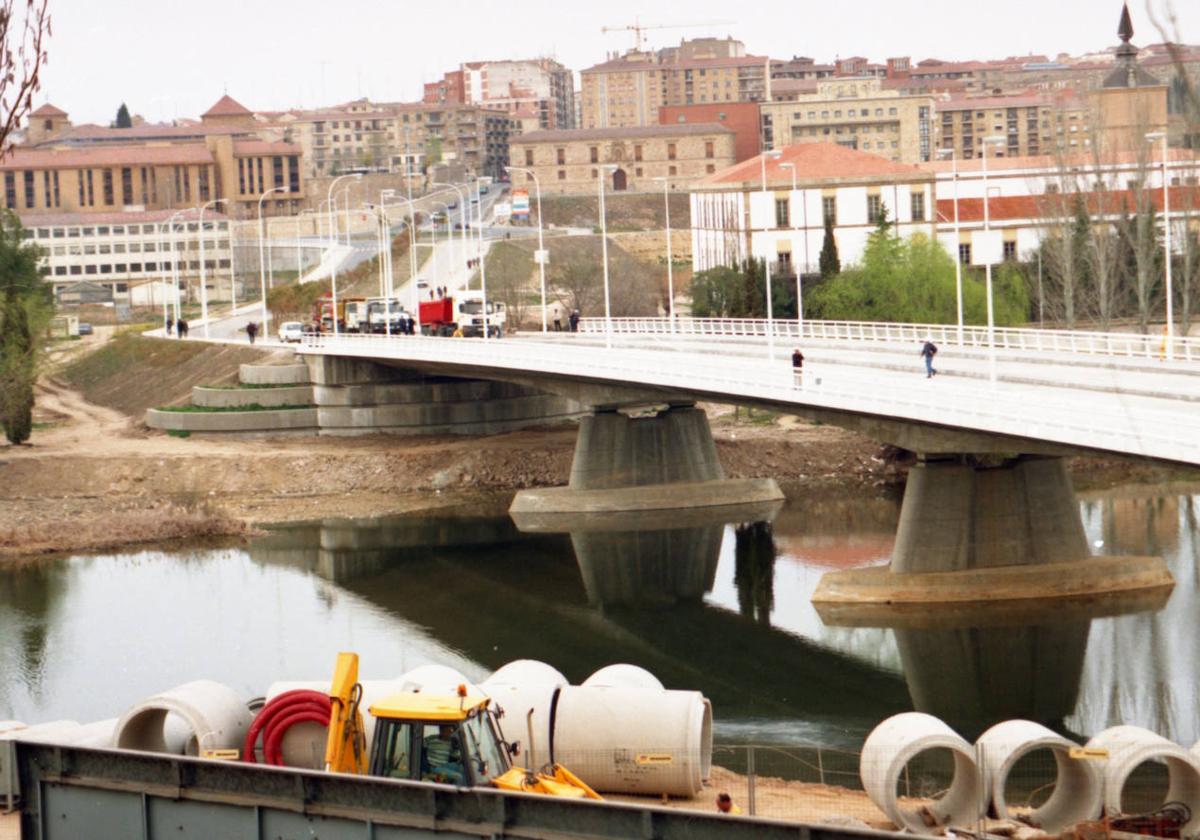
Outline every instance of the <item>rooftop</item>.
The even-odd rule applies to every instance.
[[[15,147],[8,151],[0,161],[0,170],[60,169],[90,167],[160,165],[209,164],[215,162],[211,153],[203,143],[179,143],[159,145],[112,145],[77,148],[37,148]]]
[[[529,132],[512,138],[511,143],[562,142],[619,139],[689,136],[734,133],[731,129],[719,123],[682,123],[682,124],[592,129],[545,130]]]
[[[835,179],[892,181],[902,179],[921,181],[930,179],[928,173],[913,165],[900,163],[872,154],[829,143],[809,143],[783,147],[779,158],[766,157],[766,180],[769,187],[791,187],[793,170],[780,166],[785,163],[793,164],[797,183]],[[761,186],[764,154],[760,154],[750,159],[712,174],[698,182],[698,188],[745,187],[757,188]]]
[[[1056,171],[1063,168],[1085,169],[1094,167],[1098,164],[1107,166],[1133,165],[1139,163],[1138,155],[1131,151],[1109,153],[1098,160],[1096,156],[1086,152],[1063,157],[1052,155],[997,157],[988,157],[987,167],[989,172],[1024,170]],[[943,174],[951,173],[956,166],[960,174],[978,172],[982,170],[982,158],[973,158],[968,160],[960,159],[956,162],[950,159],[943,159],[917,164],[922,170]],[[1168,149],[1168,156],[1171,161],[1190,161],[1200,164],[1200,154],[1192,150],[1178,149]],[[1160,152],[1156,151],[1152,160],[1161,163]]]
[[[252,112],[227,94],[222,96],[219,100],[202,115],[202,117],[235,116],[252,116]]]
[[[183,210],[174,210],[170,209],[156,210],[119,211],[103,213],[48,213],[34,214],[18,213],[24,227],[83,226],[133,224],[147,224],[164,222],[177,213],[180,220],[189,220],[198,219],[199,211],[196,207]],[[226,220],[228,216],[213,210],[206,210],[205,220]]]
[[[44,118],[63,117],[69,116],[66,112],[47,102],[29,114],[32,117]]]
[[[989,217],[992,223],[1044,218],[1048,220],[1062,217],[1064,200],[1073,207],[1076,194],[1047,194],[1030,196],[993,196],[988,201]],[[1130,212],[1137,206],[1137,197],[1133,190],[1115,190],[1102,193],[1095,192],[1078,194],[1086,204],[1091,216],[1112,215]],[[1175,210],[1187,206],[1200,206],[1200,187],[1170,187],[1170,206]],[[977,223],[983,220],[983,198],[971,198],[958,200],[958,217],[961,223]],[[938,224],[954,223],[954,200],[939,198],[937,202]],[[1156,212],[1161,212],[1163,193],[1161,189],[1151,189],[1146,196],[1153,205]],[[1068,206],[1066,214],[1073,212]]]

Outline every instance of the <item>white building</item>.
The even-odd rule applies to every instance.
[[[691,195],[693,264],[696,272],[723,265],[736,266],[751,256],[768,261],[773,274],[817,274],[827,218],[831,220],[842,266],[860,260],[869,235],[885,210],[898,236],[907,237],[919,232],[935,237],[934,172],[832,144],[817,143],[790,146],[760,155],[706,177],[697,184]]]

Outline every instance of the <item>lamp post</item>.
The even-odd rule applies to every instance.
[[[544,248],[542,213],[540,189],[540,183],[536,175],[532,170],[520,167],[506,166],[505,171],[510,173],[515,172],[524,172],[534,181],[536,197],[538,220],[538,244],[537,261],[539,268],[539,274],[541,290],[542,316],[542,331],[544,335],[548,330],[548,325],[545,271],[545,264],[548,256]]]
[[[483,229],[484,225],[483,218],[482,195],[479,178],[475,175],[474,179],[476,191],[475,201],[478,207],[477,215],[479,228],[479,233],[477,249],[480,272],[482,301],[481,307],[483,322],[483,337],[486,342],[489,338],[489,326],[486,269],[486,259],[483,246]]]
[[[465,265],[467,261],[466,226],[468,200],[462,189],[458,186],[454,184],[443,182],[434,182],[433,186],[445,187],[454,190],[459,200],[462,211],[463,224],[460,230],[460,240],[462,247],[462,262],[464,266],[464,271],[466,270]]]
[[[267,258],[264,254],[265,238],[265,228],[263,214],[263,203],[266,197],[275,192],[286,191],[287,187],[273,187],[262,193],[258,202],[259,239],[260,267],[261,314],[263,325],[264,335],[268,328],[269,319],[267,307],[267,295],[266,264]],[[335,331],[336,329],[336,312],[335,314]]]
[[[209,323],[206,284],[206,256],[204,230],[204,213],[207,208],[226,201],[224,198],[218,198],[203,204],[200,209],[199,216],[200,260],[200,280],[203,328],[205,338],[209,338]]]
[[[336,245],[336,232],[334,226],[334,206],[333,191],[336,184],[340,181],[346,179],[361,180],[361,173],[337,176],[332,180],[327,190],[328,218],[331,234],[330,240],[332,245]],[[337,272],[337,263],[336,259],[331,262],[331,296],[333,331],[335,336],[339,333],[337,313],[337,288],[336,284]],[[264,318],[265,316],[265,291],[264,293]],[[261,217],[261,199],[260,201],[260,219]]]
[[[1166,308],[1166,331],[1165,356],[1168,361],[1173,359],[1173,340],[1174,336],[1173,319],[1173,299],[1171,253],[1171,231],[1170,222],[1168,156],[1167,133],[1163,131],[1149,132],[1145,136],[1148,141],[1161,140],[1162,150],[1163,182],[1162,186],[1163,198]]]
[[[188,211],[184,209],[173,213],[168,222],[168,234],[171,251],[171,273],[172,279],[175,317],[177,322],[181,319],[181,303],[179,291],[180,275],[178,268],[178,250],[175,235],[175,219]]]
[[[989,194],[987,184],[987,154],[989,145],[1005,143],[1005,137],[997,135],[991,135],[983,138],[982,143],[982,183],[984,195],[984,233],[990,232]],[[985,265],[988,341],[992,354],[993,368],[995,347],[994,334],[994,301],[992,275],[992,262],[989,255]]]
[[[669,204],[669,179],[665,177],[654,177],[653,180],[663,182],[663,187],[666,233],[668,279],[668,313],[670,331],[673,336],[675,332],[675,301],[673,281],[672,249]]]
[[[773,307],[772,298],[770,261],[769,254],[764,259],[766,311],[767,321],[766,328],[768,344],[768,359],[774,359],[774,353]],[[763,153],[760,159],[761,173],[761,190],[764,197],[763,201],[765,217],[764,224],[764,234],[768,229],[765,222],[769,221],[771,208],[767,193],[766,168],[766,160],[770,158],[777,161],[782,155],[782,150],[768,150]],[[751,249],[751,256],[753,259],[753,249]]]
[[[803,308],[802,285],[802,271],[797,270],[796,275],[797,330],[797,337],[803,337]],[[796,171],[795,164],[789,161],[779,164],[779,168],[789,170],[791,177],[791,192],[789,200],[789,215],[794,232],[797,228],[795,216],[790,210],[790,201],[796,197],[797,189]],[[804,235],[807,244],[807,226]],[[807,267],[807,256],[804,265]]]
[[[174,278],[174,253],[172,252],[171,261],[173,265],[169,266],[164,262],[160,262],[162,272],[164,331],[170,322],[171,314],[168,308],[170,299],[174,301],[174,319],[177,323],[179,319],[178,292],[178,284],[176,280],[174,292],[169,295],[167,290],[168,282]],[[159,251],[165,254],[166,250],[164,246],[167,241],[173,241],[173,236],[165,238],[163,229],[165,225],[169,230],[175,218],[183,211],[177,211],[168,217],[167,221],[156,224]]]
[[[601,225],[603,278],[605,306],[605,324],[606,348],[612,348],[612,329],[607,238],[605,200],[605,191],[604,187],[606,173],[612,172],[619,168],[615,165],[609,164],[600,167],[598,171],[599,197],[599,213]]]
[[[953,255],[956,272],[957,339],[960,346],[963,342],[963,295],[961,258],[958,251],[960,235],[958,173],[957,166],[957,158],[954,147],[947,149],[940,149],[937,153],[939,157],[946,157],[948,153],[952,161],[952,175],[954,186],[953,204],[954,208],[954,227],[955,247]]]

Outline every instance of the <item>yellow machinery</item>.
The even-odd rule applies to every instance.
[[[326,751],[327,770],[472,787],[489,786],[563,797],[601,799],[599,795],[568,770],[555,763],[535,773],[511,764],[517,748],[504,739],[489,697],[469,695],[465,686],[459,686],[455,696],[403,691],[373,704],[368,711],[375,720],[373,747],[368,761],[365,752],[365,732],[359,706],[361,688],[357,682],[357,654],[341,653],[338,658],[330,694],[332,708]]]

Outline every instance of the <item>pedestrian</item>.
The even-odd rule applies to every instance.
[[[933,366],[933,359],[939,350],[933,343],[930,337],[926,337],[920,355],[924,358],[927,374],[927,378],[930,378],[939,372]]]
[[[803,385],[803,368],[804,356],[798,347],[794,349],[792,356],[792,364],[794,383],[795,389],[801,389]]]
[[[578,325],[580,318],[580,314],[578,309],[573,309],[569,316],[569,327],[571,332],[578,332]]]
[[[172,335],[173,327],[173,321],[169,318],[165,320],[164,327],[164,334],[168,337]]]
[[[716,802],[716,806],[718,811],[723,814],[740,815],[742,812],[740,808],[734,804],[731,795],[726,792],[722,792],[717,795]]]
[[[255,341],[258,331],[258,324],[252,321],[247,324],[246,329],[250,344],[253,345]]]
[[[176,336],[180,339],[185,339],[187,336],[187,329],[186,322],[181,318],[176,321]]]

